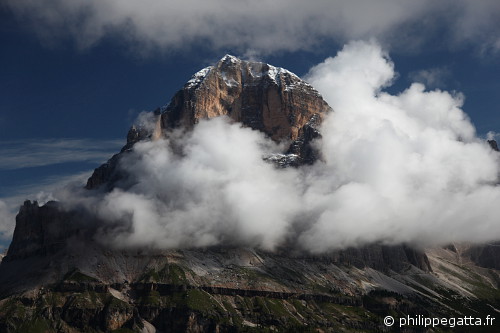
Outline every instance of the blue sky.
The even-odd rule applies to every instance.
[[[5,210],[0,206],[4,236],[1,244],[8,245],[13,211],[27,198],[33,199],[68,181],[84,181],[90,171],[120,149],[128,129],[139,112],[154,109],[166,103],[192,74],[228,53],[243,57],[256,59],[286,68],[300,76],[305,75],[311,67],[332,56],[349,40],[374,38],[383,45],[394,63],[399,77],[389,89],[393,94],[406,88],[414,81],[425,83],[428,88],[462,92],[465,96],[464,110],[472,120],[480,137],[491,131],[500,132],[500,24],[496,21],[500,14],[500,6],[497,1],[443,1],[439,6],[430,1],[373,1],[368,5],[358,1],[313,1],[303,5],[301,1],[265,1],[258,6],[237,1],[178,2],[88,1],[54,1],[6,0],[0,7],[0,132],[0,198],[5,204]]]

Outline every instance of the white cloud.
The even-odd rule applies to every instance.
[[[57,0],[7,0],[6,4],[46,40],[68,36],[76,39],[78,45],[84,48],[94,45],[104,38],[119,36],[127,41],[137,51],[156,49],[168,50],[189,47],[199,44],[213,48],[236,48],[244,52],[251,50],[263,53],[286,50],[311,49],[327,37],[342,42],[351,39],[375,37],[392,45],[402,43],[407,50],[439,31],[442,40],[448,41],[452,44],[471,42],[482,47],[494,46],[500,29],[499,17],[500,9],[496,0],[448,0],[442,1],[384,0],[374,1],[352,0],[319,0],[306,2],[298,0],[273,0],[251,1],[217,0],[207,1],[185,0],[162,1],[150,0],[141,1],[127,0],[75,0],[71,1]]]
[[[322,125],[321,147],[324,159],[313,166],[296,169],[277,169],[262,161],[262,155],[281,150],[258,132],[229,123],[221,118],[201,122],[189,133],[171,132],[168,139],[136,144],[132,153],[123,158],[121,166],[131,176],[120,184],[120,188],[96,198],[75,199],[78,204],[82,203],[117,227],[111,235],[113,243],[119,246],[149,246],[161,248],[196,247],[224,244],[243,245],[271,249],[287,242],[313,252],[319,252],[377,242],[389,244],[407,243],[419,246],[444,244],[457,241],[484,242],[499,239],[500,189],[497,185],[500,165],[499,154],[493,151],[486,142],[477,138],[472,124],[461,108],[463,100],[461,95],[438,90],[427,91],[422,84],[415,83],[398,95],[391,95],[383,90],[395,77],[394,65],[376,42],[353,42],[347,45],[337,55],[312,68],[307,77],[335,110]],[[109,233],[100,236],[110,242]]]
[[[499,134],[493,131],[489,131],[486,135],[486,139],[489,140],[496,140],[498,138]]]
[[[31,167],[36,167],[69,162],[84,162],[101,163],[107,160],[111,154],[124,145],[123,140],[105,140],[83,139],[45,139],[13,140],[0,142],[0,170],[17,169]]]
[[[463,97],[438,90],[426,91],[423,85],[415,83],[396,97],[380,90],[394,75],[393,65],[376,43],[355,42],[349,44],[336,56],[313,68],[307,78],[323,95],[336,112],[323,125],[323,152],[327,161],[322,181],[334,184],[332,193],[321,194],[327,208],[310,230],[303,235],[302,240],[317,250],[326,250],[331,244],[350,245],[374,241],[403,242],[422,244],[440,244],[455,241],[483,241],[500,237],[500,227],[497,222],[500,210],[494,202],[500,200],[500,188],[496,187],[499,171],[499,156],[490,149],[486,143],[476,138],[475,131],[466,114],[460,109]],[[314,185],[309,189],[314,192],[318,188]]]
[[[148,246],[165,248],[207,246],[221,244],[248,245],[271,249],[284,240],[290,223],[300,207],[299,196],[294,194],[297,190],[296,175],[293,170],[276,171],[272,166],[262,160],[263,151],[276,150],[274,144],[266,140],[262,133],[246,128],[241,128],[239,124],[229,124],[223,117],[208,122],[202,121],[188,134],[173,133],[169,140],[136,143],[133,153],[124,157],[121,165],[131,176],[121,186],[127,188],[127,192],[117,189],[101,198],[96,199],[86,198],[86,204],[107,220],[120,223],[119,230],[123,230],[124,221],[130,223],[124,228],[134,232],[118,232],[113,239],[116,245]],[[182,148],[182,157],[172,152],[172,144],[178,149]],[[284,195],[283,200],[277,199]]]

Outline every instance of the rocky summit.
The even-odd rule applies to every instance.
[[[451,244],[443,248],[417,249],[405,244],[390,246],[375,243],[361,248],[350,248],[320,255],[314,255],[283,247],[273,252],[240,247],[216,247],[200,249],[158,250],[137,248],[121,251],[95,240],[95,231],[104,227],[102,221],[83,210],[69,210],[60,202],[49,202],[41,206],[36,202],[26,201],[20,209],[12,242],[0,266],[0,332],[296,332],[452,332],[499,332],[499,325],[426,328],[421,326],[387,327],[383,320],[388,315],[398,318],[412,317],[459,318],[470,316],[476,318],[499,317],[500,306],[498,244],[471,245]],[[158,139],[178,127],[188,131],[202,119],[224,116],[245,126],[262,132],[271,139],[282,144],[284,150],[265,158],[279,168],[301,167],[321,159],[312,142],[321,138],[319,127],[326,114],[333,111],[314,88],[289,71],[263,63],[242,60],[226,54],[219,62],[196,73],[173,97],[169,103],[152,112],[153,126],[133,126],[128,133],[126,145],[106,163],[96,169],[86,184],[86,196],[113,190],[125,175],[118,162],[139,142]],[[498,150],[496,143],[490,142],[491,148]]]
[[[181,126],[188,128],[193,126],[201,119],[217,117],[225,115],[253,129],[261,130],[274,140],[281,140],[288,139],[292,140],[303,139],[308,125],[312,121],[320,122],[324,115],[330,108],[315,89],[294,74],[282,68],[278,68],[264,63],[245,61],[226,54],[215,66],[207,67],[196,73],[174,97],[168,105],[160,108],[161,115],[160,124],[163,129]]]
[[[143,128],[134,125],[128,133],[126,146],[122,150],[123,154],[137,142],[142,140],[159,138],[169,130],[180,127],[190,129],[202,119],[225,116],[248,127],[261,131],[277,142],[289,142],[288,147],[283,153],[268,157],[281,166],[299,165],[313,163],[318,157],[310,143],[320,135],[317,129],[324,117],[331,109],[318,92],[309,84],[285,69],[258,62],[245,61],[226,54],[216,65],[207,67],[196,73],[174,96],[168,104],[155,110],[156,124],[153,128]],[[87,189],[94,189],[103,185],[112,188],[115,181],[121,177],[115,166],[122,155],[118,154],[96,170],[87,183]]]

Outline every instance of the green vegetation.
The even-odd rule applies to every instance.
[[[128,303],[121,300],[111,295],[107,295],[106,300],[105,302],[107,307],[110,309],[117,309],[119,310],[124,309],[128,309],[133,307]]]
[[[154,290],[150,290],[150,291],[145,294],[145,295],[141,297],[140,302],[142,304],[146,304],[152,306],[161,306],[162,304],[161,296],[160,295],[158,291]]]
[[[123,301],[106,292],[97,292],[85,285],[84,291],[61,291],[56,285],[54,289],[44,289],[33,299],[16,297],[0,302],[0,325],[13,332],[55,333],[69,327],[87,332],[101,333],[106,324],[95,324],[91,327],[81,327],[87,319],[100,320],[111,314],[130,315],[134,312],[150,314],[160,313],[164,316],[174,316],[170,322],[180,328],[194,318],[198,325],[211,329],[217,325],[224,331],[243,332],[315,332],[319,329],[326,332],[370,332],[380,330],[385,315],[391,315],[397,318],[425,311],[431,316],[451,317],[459,315],[485,316],[489,314],[496,317],[493,308],[500,308],[500,291],[489,285],[488,281],[471,271],[458,272],[480,299],[468,299],[449,289],[439,289],[432,285],[432,280],[417,276],[413,278],[416,284],[433,290],[440,295],[439,303],[425,296],[411,295],[402,295],[384,290],[375,290],[364,296],[362,306],[352,306],[314,299],[301,300],[296,298],[281,299],[263,296],[239,296],[215,294],[188,286],[187,277],[192,272],[176,264],[170,264],[159,271],[149,270],[142,276],[145,289],[138,288],[131,295],[137,298],[131,303]],[[274,278],[258,270],[240,268],[238,272],[247,281],[253,279],[257,283]],[[312,290],[319,294],[341,295],[343,300],[348,297],[335,291],[327,285],[311,283],[306,286],[308,292]],[[68,281],[95,281],[79,271],[73,271],[64,278]],[[116,329],[113,333],[130,333],[136,331],[141,322],[129,321],[126,328]],[[59,315],[64,311],[69,311],[78,317]],[[450,332],[445,327],[435,332]],[[157,285],[153,283],[164,283],[172,285]]]
[[[330,313],[335,316],[341,318],[346,318],[353,319],[361,321],[365,321],[370,320],[376,322],[378,321],[378,316],[377,316],[366,309],[362,307],[352,306],[347,306],[331,303],[319,303],[319,306],[328,313]]]
[[[146,283],[165,283],[178,285],[182,285],[187,283],[185,269],[179,265],[171,263],[165,266],[160,270],[150,269],[143,274],[139,279],[139,282]]]
[[[19,326],[18,330],[19,332],[40,333],[48,333],[55,332],[55,330],[51,329],[50,324],[49,326],[49,321],[45,319],[40,317],[36,317],[36,318],[29,320],[25,321]]]
[[[176,264],[169,264],[168,267],[168,274],[167,278],[169,283],[179,285],[186,284],[187,281],[185,273],[183,268],[180,266]]]
[[[310,290],[315,293],[332,293],[331,287],[330,289],[329,287],[316,283],[310,283],[309,286]]]
[[[160,274],[156,271],[153,269],[151,269],[146,272],[139,278],[139,282],[147,283],[154,282],[160,282]]]
[[[279,317],[289,317],[290,313],[287,311],[282,302],[282,300],[271,299],[260,297],[255,297],[254,300],[257,309],[259,309],[263,312],[269,314]]]
[[[0,308],[0,317],[7,318],[23,318],[27,316],[27,309],[21,302],[18,298],[14,298],[7,300]]]
[[[37,303],[37,307],[40,309],[44,308],[48,306],[57,307],[61,307],[65,305],[66,299],[64,295],[62,293],[58,292],[50,292],[42,295]]]
[[[200,290],[193,289],[186,292],[186,304],[188,308],[205,313],[211,313],[216,312],[223,314],[224,310],[212,297],[211,295],[204,291]]]
[[[478,298],[491,301],[500,301],[500,290],[492,286],[481,277],[477,273],[470,271],[471,279],[465,279],[466,282],[473,286],[472,290],[469,290],[474,294],[478,297]]]
[[[241,326],[243,322],[243,320],[242,318],[236,310],[228,301],[224,300],[222,301],[225,311],[225,312],[229,314],[232,320],[232,324],[236,326]]]

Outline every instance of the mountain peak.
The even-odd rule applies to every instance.
[[[161,108],[162,114],[162,128],[166,129],[180,126],[189,128],[200,120],[224,115],[244,125],[264,132],[275,141],[290,140],[296,140],[299,136],[300,129],[316,114],[320,121],[330,108],[317,91],[310,85],[288,70],[261,62],[242,60],[234,56],[226,54],[215,65],[206,67],[194,74],[179,92],[175,95],[167,106]]]
[[[281,67],[276,67],[266,63],[258,61],[243,60],[231,55],[227,54],[214,65],[206,67],[195,73],[185,84],[183,88],[192,89],[197,89],[209,74],[213,72],[218,76],[223,78],[225,84],[232,87],[241,83],[244,85],[248,81],[250,84],[257,85],[261,83],[256,81],[269,81],[263,83],[273,83],[279,86],[283,86],[287,90],[293,89],[296,86],[302,86],[312,88],[308,90],[319,97],[321,95],[307,83],[301,79],[295,74]],[[237,81],[234,75],[237,71],[241,73],[241,82]]]
[[[241,62],[241,58],[240,60],[239,58],[229,54],[226,54],[220,59],[218,63],[226,63],[224,62],[236,63]]]
[[[197,87],[205,78],[209,72],[213,69],[213,66],[208,66],[195,73],[186,83],[183,88],[187,88],[189,89]]]
[[[324,117],[331,109],[318,92],[310,85],[288,70],[261,62],[242,60],[230,55],[226,55],[214,65],[206,67],[195,73],[173,97],[168,104],[158,109],[155,115],[156,125],[149,129],[140,129],[133,127],[127,137],[127,143],[122,152],[132,147],[136,142],[146,139],[154,139],[168,134],[170,130],[181,127],[187,129],[191,128],[202,119],[208,119],[221,116],[225,116],[245,126],[262,132],[274,141],[287,143],[288,149],[267,159],[281,166],[299,165],[313,163],[318,157],[310,144],[312,140],[320,136],[318,128]],[[119,179],[115,166],[119,158],[118,154],[96,170],[87,183],[87,189],[95,188],[105,184],[112,188],[113,179]]]

